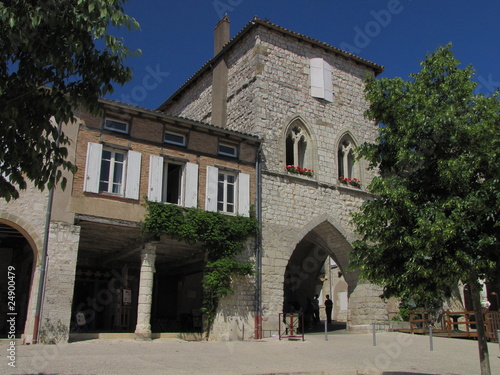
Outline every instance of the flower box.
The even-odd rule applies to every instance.
[[[361,188],[361,182],[360,180],[355,178],[351,178],[340,176],[339,179],[340,182],[346,185],[355,186],[353,187]]]
[[[314,171],[310,169],[300,167],[300,166],[287,165],[286,167],[287,171],[291,173],[303,175],[307,176],[312,177],[314,173]]]

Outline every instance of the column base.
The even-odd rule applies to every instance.
[[[135,340],[140,341],[151,341],[152,339],[152,332],[150,331],[138,331],[136,330],[134,334],[135,334]]]

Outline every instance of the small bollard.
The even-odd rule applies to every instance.
[[[327,323],[326,319],[324,325],[325,329],[324,327],[325,331],[325,341],[328,341],[328,331],[327,327]]]
[[[373,336],[373,346],[376,346],[376,327],[375,323],[372,324]]]
[[[432,325],[429,325],[430,342],[430,351],[433,351],[433,334]]]

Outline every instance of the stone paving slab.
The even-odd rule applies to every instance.
[[[0,342],[0,374],[25,375],[29,374],[58,375],[116,375],[120,374],[153,375],[168,374],[183,375],[211,374],[264,375],[290,374],[325,375],[399,375],[466,375],[479,373],[477,341],[442,338],[433,338],[434,350],[430,352],[429,337],[397,333],[377,333],[377,346],[373,346],[372,334],[351,334],[335,332],[329,335],[326,342],[323,334],[308,334],[304,342],[272,339],[225,342],[189,342],[176,339],[161,339],[145,342],[130,340],[93,340],[56,345],[17,345],[15,349],[16,368],[8,366],[9,343],[5,340]],[[499,344],[489,343],[492,374],[500,374]]]

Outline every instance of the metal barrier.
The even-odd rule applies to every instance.
[[[304,313],[279,313],[279,341],[283,338],[287,338],[290,340],[300,340],[304,341]]]

